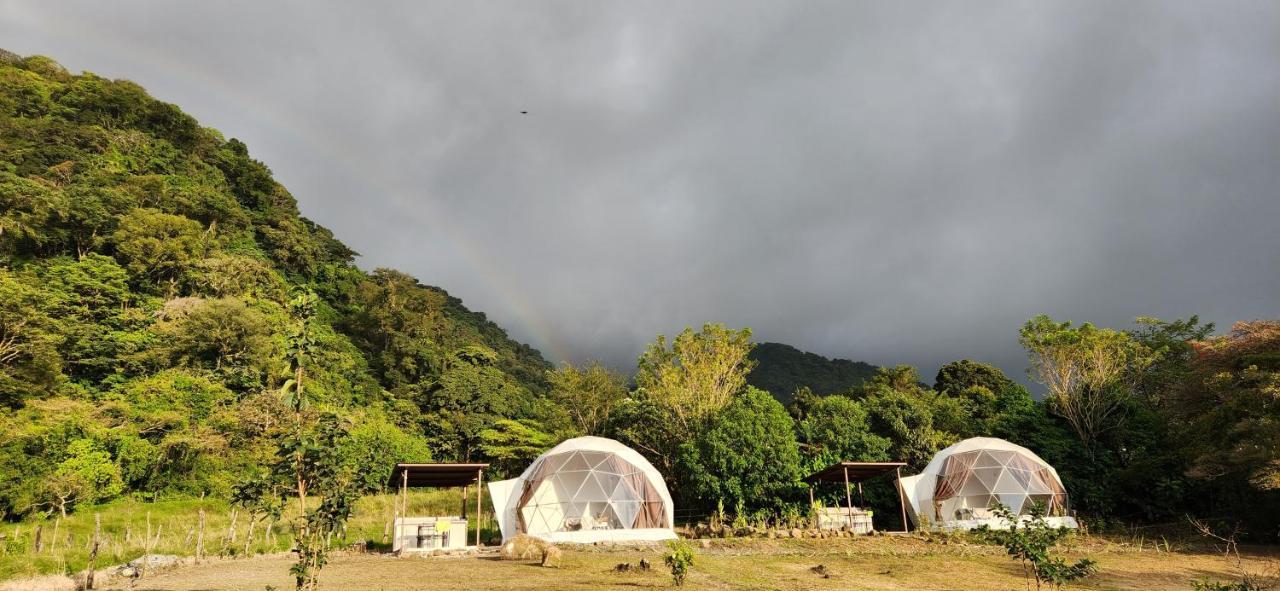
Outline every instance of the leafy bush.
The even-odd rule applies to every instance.
[[[1024,570],[1024,576],[1029,580],[1034,579],[1038,590],[1046,583],[1057,589],[1097,572],[1096,562],[1087,557],[1069,565],[1063,557],[1053,555],[1052,548],[1072,533],[1068,528],[1050,526],[1045,519],[1043,506],[1036,504],[1031,507],[1029,520],[1024,521],[1006,507],[998,506],[993,511],[1010,524],[1007,530],[984,530],[982,535],[1005,547],[1010,557],[1019,561]]]
[[[670,568],[675,586],[682,586],[687,572],[694,562],[695,555],[691,546],[687,543],[681,540],[669,541],[667,545],[669,551],[664,557],[664,563]]]

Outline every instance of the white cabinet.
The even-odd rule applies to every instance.
[[[395,519],[393,551],[400,552],[427,552],[435,550],[463,549],[467,547],[467,520],[456,516],[445,517],[405,517]]]

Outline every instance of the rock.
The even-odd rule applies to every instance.
[[[711,543],[709,539],[704,539],[700,540],[700,547],[704,549],[707,549],[711,547]]]
[[[147,554],[139,557],[127,563],[127,565],[136,569],[145,570],[168,567],[177,564],[181,559],[177,555]]]
[[[117,576],[125,578],[135,578],[140,575],[136,569],[128,565],[124,565],[119,568],[116,572]]]
[[[768,530],[764,536],[768,539],[775,539],[777,536],[777,532],[774,530]]]
[[[824,565],[820,564],[810,569],[813,573],[821,576],[824,578],[830,578],[830,573]]]
[[[734,532],[737,537],[752,537],[754,533],[753,529],[749,527],[741,527]]]
[[[558,568],[561,564],[563,557],[563,551],[556,546],[548,544],[543,548],[541,562],[541,566],[551,568]]]
[[[790,530],[790,537],[798,539],[804,537],[803,533],[799,528],[794,528]]]
[[[615,566],[614,571],[617,572],[629,572],[633,566],[629,563],[620,563]]]
[[[639,562],[639,569],[642,571],[649,571],[651,568],[651,563],[646,559],[642,558]]]

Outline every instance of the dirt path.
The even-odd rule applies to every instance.
[[[781,589],[936,590],[1026,590],[1021,569],[992,547],[932,545],[910,540],[870,541],[825,540],[820,544],[798,540],[782,542],[744,542],[700,551],[686,589]],[[550,569],[527,563],[499,561],[492,557],[399,558],[374,555],[337,556],[322,572],[323,590],[415,590],[562,589],[567,590],[669,588],[672,580],[664,571],[615,573],[614,565],[646,558],[660,566],[659,549],[600,550],[567,550],[562,568]],[[1195,578],[1229,578],[1228,564],[1213,554],[1139,552],[1125,548],[1086,548],[1087,553],[1099,562],[1102,573],[1072,589],[1163,589],[1185,591]],[[269,585],[281,590],[292,589],[288,557],[271,557],[210,563],[156,575],[138,582],[136,589],[157,591],[198,590],[261,591]],[[810,570],[821,563],[832,576],[826,579]]]

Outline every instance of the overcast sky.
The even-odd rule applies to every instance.
[[[598,358],[626,370],[653,336],[709,321],[754,328],[757,339],[877,364],[914,363],[930,381],[939,364],[962,357],[994,362],[1018,379],[1026,376],[1016,330],[1035,313],[1120,327],[1142,314],[1170,318],[1198,314],[1225,327],[1235,320],[1280,316],[1280,2],[706,2],[339,2],[65,2],[0,0],[0,48],[49,55],[73,70],[130,79],[248,146],[298,198],[302,210],[362,254],[361,267],[392,266],[449,291],[555,361]]]

